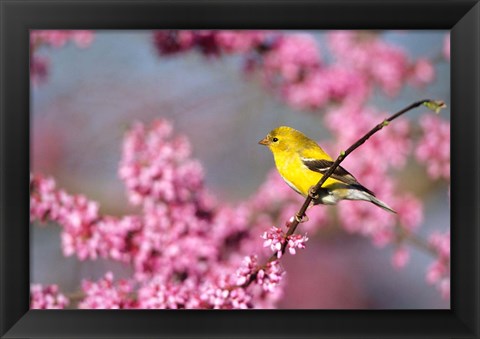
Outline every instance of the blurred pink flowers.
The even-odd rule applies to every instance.
[[[204,168],[192,155],[190,142],[185,136],[177,135],[169,121],[158,119],[148,126],[136,121],[125,135],[118,175],[124,182],[129,203],[140,208],[136,214],[117,217],[100,214],[100,205],[80,194],[74,195],[56,187],[54,179],[35,174],[30,177],[30,221],[56,222],[61,228],[61,245],[64,256],[75,256],[80,260],[113,259],[133,268],[132,277],[116,280],[110,271],[97,281],[83,280],[81,296],[75,301],[78,308],[97,308],[120,309],[126,308],[173,309],[188,308],[219,309],[275,307],[283,292],[285,273],[280,264],[283,244],[291,255],[305,248],[307,235],[293,234],[287,237],[283,230],[272,225],[287,225],[304,200],[286,185],[276,171],[271,171],[265,181],[250,198],[233,206],[217,200],[204,186]],[[328,111],[321,116],[334,142],[327,143],[331,155],[335,156],[384,119],[387,114],[365,105],[377,89],[394,98],[407,84],[423,87],[435,80],[435,65],[424,57],[413,60],[401,48],[385,41],[379,33],[356,31],[335,31],[328,34],[326,47],[332,58],[320,51],[317,41],[311,35],[264,31],[155,31],[153,41],[160,55],[172,55],[195,50],[212,59],[234,54],[241,56],[248,74],[257,74],[267,90],[294,109],[313,112]],[[394,174],[404,168],[412,154],[424,165],[430,178],[450,180],[450,123],[431,114],[420,117],[422,133],[419,143],[414,142],[414,123],[406,119],[396,121],[374,136],[345,161],[345,167],[381,199],[387,201],[398,213],[398,217],[363,202],[342,202],[334,208],[319,206],[308,211],[309,221],[301,225],[310,235],[335,222],[345,231],[366,236],[377,246],[395,245],[392,264],[396,268],[404,267],[411,257],[408,247],[398,236],[398,230],[412,237],[423,221],[423,204],[420,198],[401,191],[402,183]],[[91,31],[34,31],[31,35],[31,77],[33,84],[43,80],[48,72],[48,59],[36,54],[41,46],[60,47],[71,41],[81,48],[89,46],[94,36]],[[438,288],[443,296],[449,297],[450,253],[449,233],[432,235],[429,242],[437,256],[427,273],[427,281]],[[31,285],[31,308],[62,308],[73,304],[54,286]],[[449,58],[449,39],[445,38],[444,55]]]
[[[61,293],[59,293],[58,286],[56,285],[43,286],[39,284],[32,284],[30,288],[30,307],[33,309],[62,309],[69,305],[69,300]]]
[[[93,42],[94,35],[92,31],[84,30],[32,30],[30,38],[32,44],[37,45],[42,44],[49,45],[56,48],[64,46],[67,42],[71,41],[75,43],[78,47],[84,48],[89,46]]]
[[[305,235],[293,234],[287,237],[285,233],[280,229],[274,226],[272,226],[269,231],[263,233],[262,238],[265,240],[263,246],[268,247],[276,254],[277,258],[281,258],[282,254],[281,250],[284,243],[287,243],[286,247],[291,255],[296,255],[296,249],[301,249],[305,248],[305,243],[309,240]]]
[[[244,56],[245,70],[258,72],[265,86],[281,99],[294,108],[302,110],[315,110],[339,103],[348,103],[363,104],[370,95],[374,86],[378,86],[387,94],[394,97],[407,82],[419,86],[423,86],[433,82],[435,71],[430,61],[425,58],[413,61],[399,48],[383,41],[378,34],[362,31],[334,31],[328,35],[328,46],[335,59],[335,63],[329,64],[323,63],[316,40],[309,34],[293,33],[289,34],[271,31],[157,31],[154,35],[154,44],[161,55],[165,55],[189,51],[195,49],[207,56],[219,56],[231,54],[239,54]]]
[[[408,250],[405,246],[401,246],[396,249],[392,258],[392,264],[394,267],[399,269],[405,267],[410,259],[410,254]]]
[[[140,307],[197,308],[271,307],[281,293],[274,288],[280,281],[279,267],[272,264],[264,269],[253,286],[243,288],[236,285],[238,281],[236,272],[242,260],[260,241],[257,230],[250,228],[255,210],[248,210],[243,206],[233,209],[227,205],[216,203],[204,188],[202,168],[198,162],[190,157],[190,143],[183,137],[173,136],[171,124],[164,120],[157,120],[149,127],[136,123],[126,135],[119,173],[124,180],[131,203],[142,205],[142,214],[118,217],[100,215],[98,204],[80,195],[70,195],[62,190],[57,190],[53,179],[31,175],[31,220],[56,221],[62,228],[61,237],[64,256],[76,255],[81,260],[94,260],[99,257],[108,258],[131,264],[135,272],[133,279],[115,282],[111,273],[96,282],[85,281],[82,286],[84,296],[77,306],[81,308],[135,308]],[[301,240],[292,237],[292,247],[301,248]],[[132,294],[137,294],[137,303],[129,299]],[[258,288],[270,293],[258,293]]]
[[[418,145],[416,152],[416,156],[418,161],[426,165],[428,174],[434,179],[443,178],[447,180],[450,179],[450,124],[438,117],[427,114],[421,118],[420,123],[423,132],[423,136]]]
[[[444,58],[449,61],[450,59],[450,34],[447,34],[444,39],[443,54]]]
[[[431,235],[429,239],[430,244],[437,255],[436,260],[432,263],[428,269],[426,277],[428,283],[435,285],[445,299],[450,298],[450,232],[448,231],[443,233],[436,232]]]
[[[38,85],[44,82],[48,74],[49,66],[49,60],[45,57],[38,55],[37,50],[45,46],[48,47],[58,48],[62,47],[71,41],[78,47],[85,48],[91,44],[94,38],[94,34],[92,31],[84,30],[32,30],[30,34],[30,79],[34,85]]]
[[[135,302],[130,295],[133,290],[132,284],[125,280],[121,280],[116,283],[113,280],[113,275],[111,272],[107,272],[103,278],[96,282],[85,280],[82,283],[82,291],[86,294],[82,301],[78,305],[78,309],[121,309],[134,308]]]

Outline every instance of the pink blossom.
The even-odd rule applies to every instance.
[[[351,233],[358,233],[365,236],[371,237],[374,244],[378,246],[384,246],[394,240],[395,236],[394,230],[395,218],[393,214],[374,206],[367,202],[355,201],[343,201],[338,204],[338,215],[340,220],[341,226]]]
[[[266,33],[265,31],[227,31],[205,30],[192,31],[186,30],[174,31],[176,30],[169,30],[165,31],[156,31],[154,35],[154,44],[161,55],[165,55],[174,54],[196,49],[206,56],[220,56],[224,53],[248,53],[252,52],[263,44]]]
[[[32,55],[30,62],[30,78],[33,84],[33,85],[37,86],[45,82],[48,74],[49,64],[49,60],[45,57],[37,55]]]
[[[444,233],[434,232],[429,238],[429,244],[436,253],[437,257],[433,263],[428,267],[426,277],[427,282],[435,286],[440,292],[442,296],[446,299],[450,297],[450,232],[448,231]]]
[[[132,283],[126,280],[121,280],[117,282],[114,282],[112,272],[107,272],[103,278],[96,282],[85,280],[82,283],[82,289],[85,294],[85,296],[78,306],[79,309],[124,309],[135,308],[135,302],[131,296],[133,289]]]
[[[261,303],[262,298],[258,296],[254,296],[252,292],[244,288],[228,286],[227,279],[224,277],[219,277],[217,282],[215,284],[209,283],[203,284],[200,290],[199,299],[202,306],[203,303],[203,308],[216,309],[243,309],[252,308],[253,303],[257,304]]]
[[[424,163],[427,167],[427,172],[431,178],[436,179],[442,178],[448,180],[450,179],[450,124],[438,117],[430,114],[426,114],[420,118],[420,124],[422,128],[423,135],[417,146],[415,154],[419,162]]]
[[[72,196],[61,190],[57,192],[53,179],[46,179],[40,176],[31,176],[30,183],[31,196],[30,203],[30,217],[31,221],[38,219],[42,221],[50,220],[55,221],[63,226],[61,237],[63,251],[66,257],[76,253],[79,259],[83,260],[87,258],[97,258],[98,254],[98,244],[100,241],[99,235],[96,231],[98,217],[98,204],[87,200],[83,195]]]
[[[43,44],[49,45],[55,47],[61,47],[65,45],[68,41],[72,41],[79,47],[88,47],[93,40],[94,36],[92,31],[82,30],[33,30],[30,35],[32,43],[36,46]]]
[[[449,299],[450,297],[450,278],[445,278],[440,281],[439,288],[441,295],[444,299]]]
[[[371,53],[375,48],[376,42],[376,38],[375,34],[367,32],[362,32],[347,30],[343,30],[341,31],[331,31],[328,35],[328,46],[335,57],[349,65],[355,63],[355,67],[361,70],[367,70],[372,57]]]
[[[412,67],[410,78],[411,83],[418,87],[424,86],[430,83],[434,80],[435,75],[435,71],[431,61],[425,58],[419,58]]]
[[[429,239],[430,245],[437,251],[438,255],[442,258],[449,258],[450,256],[450,232],[442,233],[436,232],[432,234],[431,235]]]
[[[122,160],[120,164],[119,175],[124,181],[128,191],[129,199],[132,204],[149,203],[160,201],[167,203],[182,202],[195,199],[197,192],[201,190],[203,179],[203,173],[201,165],[196,161],[190,159],[190,145],[185,137],[172,137],[172,126],[164,120],[159,120],[154,122],[150,128],[146,128],[143,124],[136,123],[125,137]]]
[[[256,283],[266,292],[274,292],[282,280],[282,275],[283,277],[284,272],[281,268],[278,260],[274,260],[267,263],[265,270],[263,268],[259,270],[256,279]]]
[[[55,181],[51,178],[44,178],[41,176],[35,176],[30,173],[30,222],[37,219],[43,222],[51,218],[56,220],[58,213],[57,208],[58,200],[55,188]]]
[[[305,244],[308,239],[306,235],[294,234],[288,236],[280,229],[274,226],[272,226],[269,231],[265,232],[261,237],[265,240],[263,246],[268,247],[276,254],[277,258],[281,258],[282,254],[281,248],[286,241],[287,245],[286,247],[291,255],[296,255],[296,249],[301,249],[305,248]]]
[[[420,200],[410,195],[405,195],[399,198],[395,203],[395,210],[398,214],[400,225],[406,230],[410,232],[414,231],[420,226],[423,221],[423,206]]]
[[[282,246],[285,241],[285,233],[280,229],[274,226],[272,226],[270,230],[262,235],[262,238],[265,239],[263,246],[266,247],[271,247],[269,248],[273,251],[272,252],[276,253],[278,259],[279,258],[283,255],[281,250]]]
[[[79,47],[81,48],[85,48],[89,46],[93,42],[94,36],[93,32],[92,31],[82,30],[77,30],[75,31],[71,31],[71,38],[74,43]]]
[[[251,275],[255,273],[257,268],[258,268],[258,258],[253,255],[249,255],[251,256],[246,256],[243,260],[241,267],[237,268],[236,274],[237,278],[236,283],[239,287],[246,283],[249,279]]]
[[[190,281],[175,284],[167,281],[163,281],[162,277],[157,277],[145,283],[138,291],[137,297],[138,299],[138,308],[143,309],[174,309],[195,308],[199,308],[200,301],[198,299],[191,295],[197,285]]]
[[[52,285],[43,286],[39,284],[31,284],[30,291],[30,309],[64,309],[69,304],[69,300],[58,290],[58,286],[54,284]]]
[[[98,251],[101,256],[110,258],[121,262],[130,263],[139,251],[138,239],[137,238],[141,232],[144,226],[143,221],[139,216],[126,216],[119,218],[105,216],[98,220],[96,229],[99,234],[100,241],[98,243]]]
[[[322,62],[317,44],[314,38],[307,34],[285,34],[266,31],[157,31],[154,37],[157,48],[161,54],[172,54],[196,49],[206,56],[221,56],[225,54],[239,54],[244,57],[245,69],[258,71],[266,86],[289,105],[299,110],[316,110],[332,104],[347,102],[364,103],[372,91],[372,85],[377,84],[389,95],[395,95],[409,78],[413,84],[423,85],[432,81],[434,74],[430,62],[424,58],[412,63],[403,50],[381,41],[378,35],[365,32],[342,31],[329,34],[329,45],[338,61],[328,66]]]
[[[157,31],[154,35],[154,43],[160,54],[173,54],[186,51],[190,49],[194,46],[195,40],[195,35],[193,31]]]
[[[450,59],[450,34],[446,34],[445,39],[444,37],[443,54],[444,58],[449,61]]]
[[[122,161],[120,165],[119,174],[126,184],[130,200],[134,204],[143,204],[144,229],[134,237],[138,250],[133,259],[137,277],[143,279],[160,270],[167,276],[176,272],[183,272],[183,274],[203,275],[211,260],[214,261],[218,254],[219,244],[226,239],[221,236],[229,237],[235,232],[244,232],[246,224],[245,218],[238,224],[239,228],[231,228],[229,233],[227,224],[237,220],[216,219],[227,210],[217,206],[203,189],[203,176],[201,164],[190,157],[190,145],[185,137],[173,137],[171,124],[163,120],[153,122],[150,127],[145,127],[141,124],[135,124],[125,138]],[[219,227],[214,228],[218,237],[209,237],[208,233],[212,228],[212,224]],[[191,265],[196,260],[204,261],[203,265]]]
[[[371,60],[371,67],[370,71],[373,78],[380,86],[384,90],[387,95],[394,96],[399,92],[408,73],[408,62],[404,52],[395,47],[384,44],[378,44],[373,52],[374,60]]]
[[[401,246],[396,249],[392,258],[392,264],[395,268],[399,269],[405,267],[408,262],[410,259],[410,253],[406,247],[405,246]]]
[[[277,42],[274,47],[265,54],[262,65],[264,74],[270,83],[275,83],[278,79],[282,83],[293,83],[299,81],[313,69],[317,69],[320,65],[321,61],[316,42],[311,35],[303,34],[291,34],[282,36]]]
[[[304,110],[313,110],[318,109],[332,102],[342,102],[346,101],[360,103],[367,97],[369,90],[365,79],[357,73],[354,73],[339,67],[330,67],[311,71],[306,75],[302,81],[284,84],[283,93],[284,99],[288,104],[297,109]]]
[[[291,234],[287,239],[287,247],[290,253],[290,254],[295,255],[296,253],[296,249],[304,249],[306,241],[308,241],[308,237],[305,235],[295,234]]]
[[[47,76],[49,71],[49,59],[38,54],[38,49],[44,46],[58,48],[62,47],[71,41],[78,47],[83,48],[89,47],[94,38],[94,34],[92,31],[84,30],[32,30],[30,33],[30,79],[34,85],[39,85],[45,82]]]
[[[381,131],[371,137],[362,147],[361,154],[353,153],[348,159],[348,163],[356,166],[362,164],[373,164],[376,166],[368,166],[370,170],[374,167],[391,165],[398,168],[404,165],[411,149],[410,132],[410,123],[406,119],[397,121],[388,125]],[[387,116],[386,113],[380,113],[371,108],[364,108],[354,104],[349,105],[345,105],[335,110],[328,112],[325,119],[328,128],[335,133],[339,145],[345,148],[352,144],[376,125],[380,123]]]
[[[435,262],[431,264],[428,268],[427,272],[426,279],[429,284],[434,284],[440,281],[445,274],[447,274],[447,270],[446,266],[439,261],[435,261]]]
[[[269,34],[269,32],[265,31],[233,31],[224,30],[220,31],[216,31],[215,39],[217,43],[220,47],[225,53],[248,53],[262,45]]]
[[[393,45],[386,43],[381,39],[379,34],[368,31],[333,31],[328,34],[328,42],[331,50],[338,62],[367,76],[372,83],[377,85],[388,95],[392,96],[397,95],[401,88],[410,77],[411,69],[414,68],[412,82],[416,84],[425,84],[433,81],[433,69],[428,61],[424,58],[422,62],[412,63],[404,51]]]
[[[128,263],[132,258],[132,254],[136,253],[135,236],[143,227],[142,219],[134,216],[126,216],[122,218],[107,216],[101,216],[98,211],[98,203],[89,200],[83,195],[71,195],[62,190],[57,190],[53,179],[37,175],[31,175],[30,216],[31,221],[38,220],[44,222],[48,220],[56,222],[62,227],[61,239],[63,252],[65,256],[77,255],[80,260],[95,259],[99,257],[110,258]]]
[[[133,278],[137,281],[114,282],[111,273],[96,283],[87,281],[83,285],[87,296],[80,306],[88,308],[130,308],[139,306],[149,308],[232,308],[271,307],[281,293],[275,290],[275,269],[271,279],[265,280],[269,287],[269,293],[258,293],[264,288],[257,284],[245,290],[239,287],[233,288],[238,280],[236,273],[242,257],[258,249],[258,235],[263,224],[250,203],[241,204],[234,208],[218,202],[204,189],[200,163],[190,157],[190,146],[185,137],[173,136],[171,125],[165,121],[158,121],[147,127],[137,123],[127,134],[119,173],[125,181],[130,195],[134,195],[133,203],[142,205],[142,214],[138,216],[111,217],[99,214],[97,204],[80,195],[71,195],[62,190],[56,189],[54,181],[40,176],[31,175],[31,220],[52,220],[62,227],[62,243],[65,256],[75,254],[82,260],[103,257],[131,264],[134,270]],[[303,243],[299,238],[294,245],[300,249]],[[137,294],[136,304],[130,298]]]

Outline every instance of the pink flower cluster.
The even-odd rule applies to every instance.
[[[33,84],[37,85],[45,81],[47,74],[48,76],[49,60],[45,57],[41,56],[37,54],[37,50],[43,46],[48,46],[56,48],[64,47],[71,40],[77,47],[84,48],[88,47],[93,42],[94,35],[92,31],[82,30],[33,30],[30,34],[30,77]]]
[[[79,304],[79,308],[213,308],[272,307],[282,291],[273,291],[278,284],[280,275],[275,265],[261,274],[266,277],[257,280],[250,286],[241,287],[237,285],[236,272],[243,258],[260,247],[260,232],[264,224],[257,217],[250,201],[233,208],[215,201],[204,188],[202,168],[190,155],[190,145],[185,137],[173,136],[171,124],[164,120],[157,120],[148,127],[137,123],[126,133],[119,173],[125,183],[130,202],[142,206],[141,215],[118,217],[100,215],[98,205],[79,195],[69,195],[65,191],[56,189],[54,181],[35,175],[31,175],[31,220],[52,221],[61,225],[62,250],[66,256],[76,254],[79,259],[109,258],[132,265],[134,272],[133,280],[115,282],[111,272],[97,282],[85,281],[82,286],[85,297]],[[291,247],[301,248],[303,239],[291,238]]]
[[[246,283],[250,279],[254,276],[254,279],[263,290],[267,292],[275,292],[275,288],[281,283],[284,272],[281,267],[278,260],[269,261],[265,266],[259,268],[258,262],[256,256],[249,256],[244,259],[243,266],[237,270],[237,277],[238,275],[237,284],[240,286]]]
[[[58,48],[64,46],[67,42],[71,41],[75,43],[78,47],[84,48],[89,46],[92,42],[94,37],[93,32],[88,30],[33,30],[30,35],[31,43],[37,46],[40,44],[44,44]]]
[[[64,255],[69,256],[76,254],[80,260],[93,259],[100,257],[108,257],[125,262],[130,260],[130,254],[136,245],[131,241],[131,235],[141,228],[141,222],[137,217],[127,216],[121,219],[107,216],[102,218],[98,213],[98,203],[88,200],[84,195],[70,195],[63,190],[57,190],[54,180],[40,175],[30,175],[30,221],[38,220],[42,222],[51,221],[55,222],[62,226],[61,240]]]
[[[268,82],[277,85],[285,85],[300,82],[312,71],[318,69],[321,65],[321,59],[315,39],[311,35],[305,34],[292,34],[279,36],[276,41],[269,50],[264,53],[261,67],[264,76]]]
[[[197,296],[192,296],[193,289],[199,286],[190,280],[184,281],[182,284],[174,283],[167,281],[160,276],[156,276],[155,278],[145,283],[139,288],[137,296],[138,303],[137,307],[141,309],[193,309],[200,308],[204,305],[210,307],[209,303],[202,304],[200,298]],[[204,292],[200,295],[204,296]]]
[[[377,85],[387,94],[392,96],[396,95],[408,80],[415,85],[422,86],[427,84],[433,81],[435,75],[433,66],[429,60],[422,58],[415,62],[410,61],[408,57],[403,50],[380,39],[379,34],[369,31],[334,31],[329,34],[328,40],[330,48],[338,62],[345,66],[361,73],[366,77],[368,81]]]
[[[59,293],[58,286],[54,285],[43,286],[39,284],[32,284],[30,288],[30,301],[31,309],[64,309],[69,303],[69,301],[63,294]]]
[[[445,299],[450,298],[450,232],[448,231],[444,233],[435,232],[430,236],[429,241],[430,245],[437,254],[437,258],[430,266],[427,271],[426,279],[429,284],[435,285]]]
[[[249,31],[244,33],[232,31],[220,31],[204,30],[194,31],[184,30],[176,31],[171,30],[167,31],[156,31],[154,35],[154,43],[158,51],[162,55],[169,55],[187,51],[193,49],[197,49],[202,53],[208,56],[218,56],[224,53],[240,53],[247,52],[259,46],[263,43],[265,33],[258,31]]]
[[[450,123],[436,116],[432,116],[431,114],[425,114],[420,120],[420,124],[422,129],[423,135],[416,150],[416,156],[419,162],[424,163],[427,167],[427,172],[431,178],[436,179],[442,178],[448,181],[450,178]]]
[[[263,232],[262,238],[265,240],[263,246],[268,247],[276,254],[277,258],[281,258],[282,254],[283,254],[281,250],[285,242],[287,243],[287,248],[290,254],[295,255],[296,253],[296,249],[301,249],[305,248],[305,244],[308,239],[306,236],[307,235],[293,234],[287,237],[285,233],[279,228],[272,226],[269,231]]]
[[[444,39],[443,54],[444,58],[449,61],[450,59],[450,34],[447,34]]]
[[[133,288],[132,283],[126,280],[121,280],[115,283],[113,279],[113,275],[111,272],[107,272],[103,278],[96,282],[85,280],[82,283],[82,291],[84,292],[85,296],[78,305],[78,309],[124,309],[135,308],[136,302],[132,296]]]
[[[410,259],[410,253],[406,246],[405,245],[401,245],[396,248],[392,257],[392,264],[395,268],[399,269],[405,267],[408,263]]]
[[[157,31],[154,35],[155,45],[161,56],[195,49],[207,56],[218,56],[235,53],[243,55],[247,71],[258,71],[265,85],[276,95],[295,109],[306,110],[315,110],[339,103],[363,104],[372,92],[373,86],[378,86],[389,95],[396,95],[403,86],[408,83],[417,86],[423,86],[433,81],[435,76],[435,71],[431,62],[425,58],[421,58],[416,61],[411,61],[404,51],[383,41],[379,34],[363,31],[334,31],[328,35],[328,46],[335,59],[334,63],[328,65],[322,61],[317,42],[310,34],[284,33],[268,31]]]
[[[190,159],[190,146],[185,137],[172,137],[172,126],[165,121],[160,120],[153,123],[148,131],[142,124],[137,123],[131,128],[124,141],[122,159],[119,169],[119,175],[126,185],[130,202],[135,205],[143,204],[150,206],[158,202],[169,204],[194,201],[198,192],[202,192],[203,176],[202,168],[198,161]]]

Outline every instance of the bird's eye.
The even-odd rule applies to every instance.
[[[277,142],[279,139],[275,137],[271,140],[274,142]]]

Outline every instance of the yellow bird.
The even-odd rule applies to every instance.
[[[263,145],[268,146],[273,154],[277,169],[285,182],[293,189],[304,197],[308,196],[312,187],[317,184],[322,177],[333,163],[332,159],[317,143],[306,136],[302,133],[290,127],[285,126],[281,126],[271,131],[264,139],[258,142]],[[397,213],[386,204],[375,197],[374,193],[360,184],[353,175],[340,166],[338,166],[333,173],[325,182],[320,190],[314,200],[314,204],[323,204],[332,205],[341,200],[361,200],[368,201],[388,211]]]

